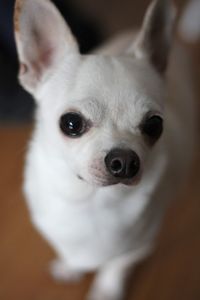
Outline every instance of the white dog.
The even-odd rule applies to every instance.
[[[126,278],[129,270],[152,251],[159,226],[166,208],[180,181],[187,172],[193,154],[195,118],[187,57],[179,45],[174,46],[169,56],[175,12],[170,0],[158,0],[153,2],[147,11],[141,31],[130,40],[130,36],[118,38],[94,54],[84,55],[79,54],[77,42],[58,11],[49,0],[20,0],[16,2],[15,19],[16,39],[20,63],[20,81],[24,88],[32,94],[37,101],[36,125],[28,153],[25,174],[25,191],[33,223],[57,252],[58,259],[51,264],[51,271],[57,279],[72,280],[78,278],[87,271],[99,270],[88,298],[94,300],[117,300],[123,297]]]

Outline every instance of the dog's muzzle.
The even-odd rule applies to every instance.
[[[132,179],[139,173],[140,167],[140,160],[138,156],[134,151],[127,149],[114,149],[109,152],[105,158],[105,164],[107,169],[112,176],[121,180],[128,179]]]

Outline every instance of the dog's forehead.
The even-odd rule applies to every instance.
[[[46,111],[48,107],[52,107],[52,111],[59,115],[67,111],[75,109],[81,112],[90,119],[100,123],[106,118],[112,120],[120,126],[119,122],[127,124],[128,119],[131,126],[137,125],[148,111],[161,111],[163,106],[163,83],[159,76],[148,63],[134,59],[133,57],[123,56],[118,57],[89,55],[90,56],[75,56],[65,61],[60,68],[58,68],[47,84],[43,88],[38,96],[41,99],[45,98],[47,101],[40,101],[42,109]]]
[[[121,56],[117,57],[101,56],[90,55],[85,58],[77,72],[76,81],[74,88],[75,93],[83,96],[83,98],[88,97],[94,97],[109,104],[113,101],[112,106],[119,101],[123,104],[127,101],[130,102],[138,101],[138,98],[144,98],[159,103],[163,92],[162,81],[158,75],[148,64],[130,57],[125,57]]]
[[[72,101],[79,102],[79,105],[83,105],[94,111],[94,107],[100,111],[110,110],[110,112],[114,112],[117,117],[117,112],[122,115],[123,111],[127,112],[127,110],[132,113],[144,110],[160,110],[163,103],[163,86],[162,81],[155,71],[147,64],[130,57],[120,57],[98,56],[92,55],[86,57],[78,69],[71,97],[72,97]]]

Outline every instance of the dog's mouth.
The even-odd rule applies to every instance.
[[[85,179],[83,176],[79,175],[77,175],[78,179],[89,184],[97,186],[109,186],[118,184],[119,183],[114,180],[108,179],[104,178],[106,177],[94,176],[92,180],[91,179],[89,180]]]
[[[139,181],[141,176],[138,176],[133,179],[119,179],[106,176],[97,176],[93,177],[93,180],[88,180],[83,177],[84,176],[78,175],[77,174],[78,179],[91,185],[93,185],[101,187],[105,187],[117,185],[133,186],[138,184]]]

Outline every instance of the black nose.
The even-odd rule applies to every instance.
[[[140,161],[138,156],[135,152],[131,150],[121,149],[113,149],[113,150],[109,152],[107,156],[105,158],[105,163],[108,171],[115,177],[117,177],[123,179],[130,179],[134,177],[139,171],[140,167]]]

